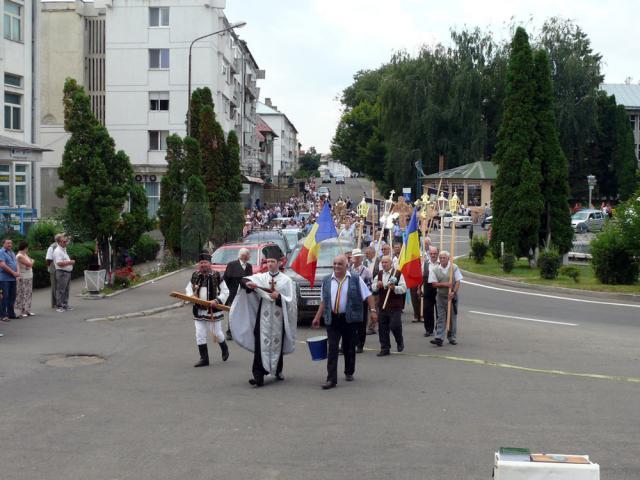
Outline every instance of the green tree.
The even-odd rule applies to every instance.
[[[174,134],[167,137],[167,170],[161,181],[161,192],[158,211],[159,227],[164,237],[168,248],[175,258],[180,258],[182,233],[183,198],[185,194],[184,176],[185,162],[184,144],[181,138]]]
[[[499,256],[501,241],[505,246],[505,251],[521,256],[527,256],[538,244],[540,220],[544,204],[540,190],[541,179],[539,158],[534,157],[534,146],[537,136],[535,132],[536,122],[533,102],[536,87],[533,75],[534,67],[532,53],[527,34],[520,26],[516,31],[512,41],[507,74],[507,85],[502,122],[499,130],[497,150],[494,161],[499,167],[494,192],[492,234],[491,242],[494,255]]]
[[[616,215],[619,231],[624,242],[631,255],[640,260],[640,187],[630,197],[627,201],[619,205],[616,210]]]
[[[299,156],[299,165],[301,171],[310,173],[317,172],[320,164],[321,155],[317,152],[315,147],[311,146],[304,154]]]
[[[223,187],[227,199],[223,202],[218,202],[215,206],[214,214],[216,219],[212,233],[213,241],[219,244],[240,238],[244,224],[244,210],[241,202],[242,178],[240,171],[240,148],[237,135],[234,131],[230,131],[227,137],[226,147],[223,153],[224,157],[225,172],[224,177],[225,181]]]
[[[624,106],[617,104],[616,111],[616,130],[614,156],[613,162],[617,184],[617,192],[621,200],[628,200],[638,186],[638,175],[637,160],[635,154],[635,143],[632,129],[630,128],[629,118]]]
[[[213,108],[213,99],[211,91],[208,87],[203,87],[197,89],[192,92],[191,103],[191,131],[187,133],[193,138],[199,139],[201,134],[201,127],[202,109],[206,106]]]
[[[204,184],[199,176],[193,175],[188,179],[187,186],[187,199],[184,206],[182,232],[182,259],[189,261],[196,261],[203,247],[210,237],[212,221],[206,189]]]
[[[539,49],[534,53],[534,80],[536,96],[534,100],[536,143],[534,147],[534,153],[540,161],[541,179],[540,189],[544,203],[544,207],[540,222],[540,245],[553,246],[562,254],[567,253],[572,246],[573,232],[571,227],[569,197],[570,193],[568,179],[568,163],[560,144],[555,123],[554,102],[550,63],[546,51]]]
[[[109,135],[107,129],[99,123],[91,111],[89,98],[82,87],[73,79],[68,78],[65,82],[63,99],[64,105],[65,130],[71,134],[65,146],[62,163],[58,171],[62,184],[57,191],[58,196],[66,198],[68,215],[75,224],[80,225],[97,241],[99,250],[103,259],[111,259],[105,265],[108,271],[113,271],[115,256],[110,257],[111,248],[129,248],[137,241],[141,233],[150,228],[151,222],[147,215],[147,200],[142,187],[134,181],[133,169],[126,154],[122,151],[116,151],[114,141]]]

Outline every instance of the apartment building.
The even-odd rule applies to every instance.
[[[299,150],[298,137],[298,132],[294,125],[289,119],[286,114],[280,111],[273,104],[270,98],[266,98],[264,103],[258,102],[257,112],[262,119],[272,130],[277,135],[273,140],[272,177],[289,176],[298,169],[298,154]]]
[[[37,174],[37,166],[45,149],[37,145],[38,137],[38,68],[37,59],[39,44],[38,32],[39,8],[39,0],[4,0],[0,3],[3,19],[0,38],[0,73],[3,79],[3,102],[4,116],[0,133],[0,232],[11,230],[19,230],[25,232],[27,224],[37,217],[38,209]]]
[[[91,97],[94,112],[108,129],[118,148],[126,151],[133,166],[136,180],[144,186],[149,203],[149,214],[155,216],[159,205],[161,177],[166,170],[166,139],[171,134],[185,135],[189,82],[189,46],[194,39],[230,27],[224,12],[225,0],[97,0],[90,2],[76,1],[49,3],[42,9],[48,20],[43,35],[47,35],[47,56],[43,56],[43,70],[47,72],[47,109],[42,114],[44,135],[55,152],[48,156],[43,171],[49,181],[42,186],[43,196],[51,199],[51,205],[57,204],[53,194],[57,180],[56,167],[60,164],[66,139],[62,126],[62,86],[65,77],[72,76],[82,83]],[[192,47],[191,90],[206,86],[212,90],[217,119],[226,134],[235,129],[241,144],[241,164],[243,172],[255,175],[259,170],[259,146],[255,131],[257,123],[256,103],[259,95],[258,80],[265,77],[264,71],[260,70],[247,45],[232,30],[197,41]]]
[[[636,157],[638,161],[638,168],[640,168],[640,85],[628,84],[602,84],[601,89],[605,91],[608,95],[614,95],[618,104],[624,106],[628,114],[631,125],[634,135]]]

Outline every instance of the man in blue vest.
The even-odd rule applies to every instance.
[[[369,289],[361,278],[348,272],[348,261],[346,255],[339,255],[333,259],[333,273],[325,277],[322,282],[321,293],[321,303],[312,323],[312,328],[319,328],[322,317],[327,329],[328,343],[327,382],[321,386],[325,390],[331,389],[337,386],[338,351],[341,338],[345,364],[345,381],[352,381],[355,370],[356,350],[355,328],[358,322],[362,322],[364,303],[366,299],[371,315],[371,319],[373,323],[377,322],[377,312],[375,308],[375,301]]]

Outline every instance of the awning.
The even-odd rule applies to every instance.
[[[246,182],[255,184],[262,185],[265,183],[261,178],[248,176],[244,175],[243,177]]]

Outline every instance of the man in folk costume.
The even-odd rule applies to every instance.
[[[230,262],[228,264],[223,275],[223,279],[229,290],[229,295],[225,304],[228,306],[232,305],[238,290],[242,278],[251,275],[253,271],[252,266],[249,262],[250,256],[250,251],[246,248],[240,248],[238,252],[238,259]],[[229,326],[226,332],[226,340],[232,340],[232,336],[230,328]]]
[[[450,256],[449,252],[443,250],[439,255],[440,265],[432,270],[429,275],[429,281],[433,286],[437,288],[436,303],[437,312],[436,327],[436,337],[430,342],[440,348],[443,344],[447,325],[448,305],[450,299],[452,302],[449,330],[446,334],[451,345],[456,345],[458,296],[458,293],[463,277],[457,265],[453,264],[450,260]],[[450,284],[450,269],[453,265],[453,282]]]
[[[356,274],[352,274],[349,270],[346,255],[339,255],[333,259],[333,273],[325,277],[322,282],[320,305],[312,323],[312,328],[319,328],[322,317],[327,328],[328,344],[327,381],[322,385],[322,389],[327,390],[337,387],[337,375],[339,343],[341,338],[344,353],[345,371],[345,381],[352,381],[355,370],[356,356],[355,326],[362,322],[363,310],[368,307],[371,312],[373,322],[377,322],[377,313],[375,309],[375,301],[363,279]]]
[[[390,332],[393,333],[397,346],[397,351],[402,352],[404,347],[401,318],[403,307],[404,309],[405,296],[407,289],[404,277],[400,271],[392,268],[392,261],[391,257],[384,255],[381,260],[381,264],[382,268],[378,274],[377,278],[374,278],[373,291],[377,293],[378,299],[378,307],[379,337],[381,348],[377,356],[386,356],[390,354]]]
[[[193,308],[193,315],[195,326],[196,341],[200,355],[200,361],[194,367],[209,366],[209,359],[207,343],[208,333],[212,333],[220,347],[223,361],[228,360],[229,352],[222,329],[223,311],[212,309],[194,303]],[[199,257],[198,269],[193,274],[185,290],[187,295],[213,302],[213,306],[219,304],[223,305],[227,299],[229,291],[219,272],[211,271],[211,256],[206,252],[202,252]]]
[[[283,381],[283,355],[294,352],[297,321],[297,304],[294,285],[291,279],[279,271],[279,259],[274,256],[267,258],[268,271],[243,278],[240,283],[244,288],[239,289],[230,311],[230,325],[234,340],[242,347],[254,353],[252,369],[253,378],[249,380],[249,384],[260,387],[264,384],[264,375],[273,374],[277,380]]]

